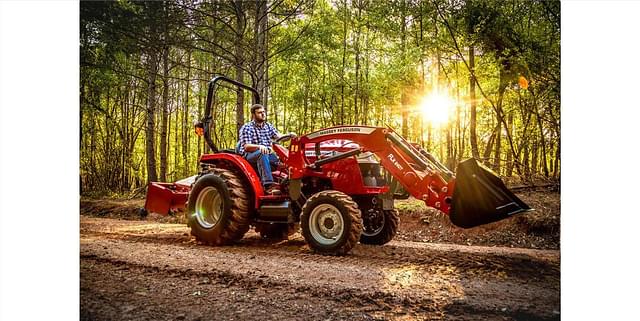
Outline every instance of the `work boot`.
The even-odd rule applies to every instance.
[[[265,193],[267,195],[281,195],[281,191],[278,185],[277,184],[273,184],[266,188]]]

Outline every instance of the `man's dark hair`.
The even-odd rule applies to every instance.
[[[255,104],[251,106],[250,111],[252,115],[254,114],[257,109],[262,108],[264,109],[264,106],[260,104]]]

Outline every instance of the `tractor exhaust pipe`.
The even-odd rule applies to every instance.
[[[456,172],[456,178],[451,207],[449,214],[450,220],[454,225],[465,228],[469,228],[501,220],[516,214],[532,210],[529,206],[520,199],[507,188],[499,177],[490,170],[472,158],[464,161],[459,164]]]

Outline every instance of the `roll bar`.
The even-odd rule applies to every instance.
[[[218,82],[223,81],[229,83],[238,87],[242,89],[246,89],[252,92],[254,96],[254,103],[260,103],[260,96],[258,92],[255,88],[248,86],[242,83],[226,77],[220,75],[216,75],[208,84],[208,90],[206,102],[204,115],[201,121],[204,132],[203,133],[204,138],[207,144],[215,154],[218,152],[218,149],[211,139],[210,130],[210,124],[212,120],[211,112],[212,108],[213,99],[218,86]]]

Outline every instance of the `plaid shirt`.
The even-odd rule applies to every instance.
[[[263,126],[258,126],[252,119],[252,121],[243,125],[240,130],[239,137],[239,144],[240,146],[239,151],[240,155],[245,153],[244,146],[248,143],[252,144],[263,145],[269,147],[271,146],[271,139],[277,137],[279,134],[276,128],[268,122],[264,122]]]

